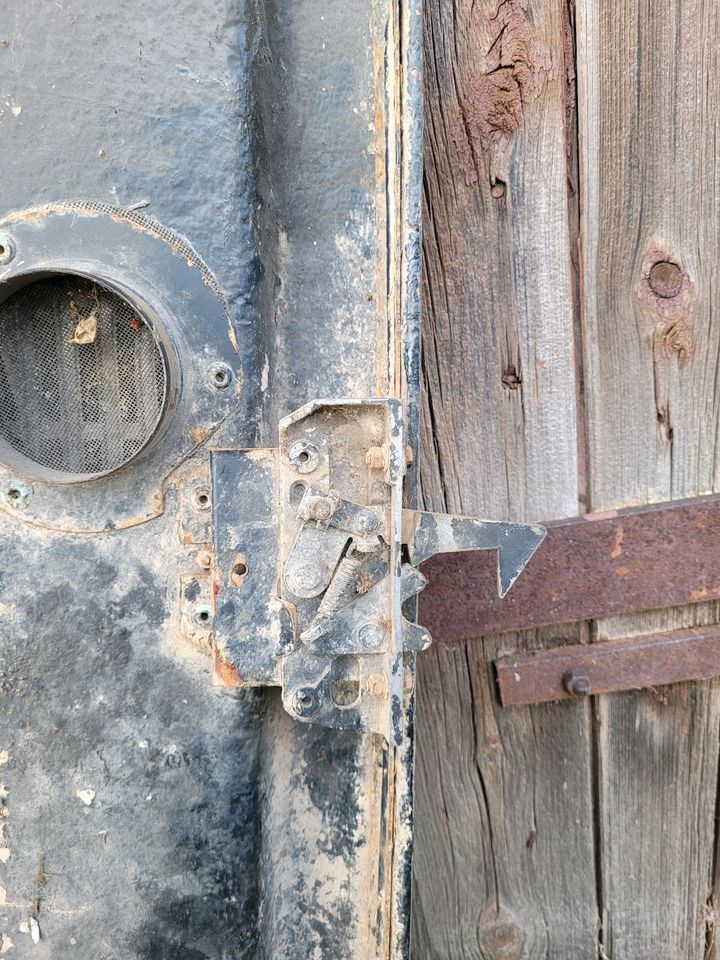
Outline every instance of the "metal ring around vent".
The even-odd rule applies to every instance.
[[[29,281],[0,304],[0,442],[6,462],[17,461],[37,478],[64,481],[93,479],[115,471],[137,456],[155,435],[166,407],[168,392],[168,366],[163,348],[149,321],[117,293],[88,278],[66,273]]]
[[[208,463],[208,445],[239,410],[241,382],[239,348],[226,303],[215,278],[187,240],[153,219],[102,203],[78,200],[13,212],[0,219],[0,230],[15,255],[0,267],[0,513],[50,528],[95,533],[136,525],[165,512],[165,493],[188,462]],[[2,497],[2,490],[26,490],[23,498]]]

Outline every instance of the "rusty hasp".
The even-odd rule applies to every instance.
[[[720,627],[714,626],[627,638],[520,653],[499,658],[495,662],[499,694],[503,706],[527,705],[623,690],[658,687],[677,682],[711,678],[720,675]]]
[[[720,494],[706,497],[581,516],[547,523],[547,536],[540,551],[528,564],[523,576],[506,599],[497,597],[491,561],[485,554],[472,552],[436,556],[422,565],[429,584],[420,601],[420,617],[437,641],[455,641],[489,634],[606,617],[619,614],[690,604],[720,597]]]

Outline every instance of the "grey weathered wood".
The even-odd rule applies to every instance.
[[[589,490],[592,509],[696,495],[717,489],[718,369],[720,338],[715,280],[718,252],[718,33],[720,25],[718,5],[694,0],[680,4],[664,0],[649,5],[578,2],[579,117],[582,150],[583,326],[588,420]],[[599,870],[605,953],[611,958],[704,958],[714,921],[711,894],[720,694],[716,681],[645,692],[610,695],[597,699],[597,789],[601,844]],[[597,638],[717,621],[717,611],[710,608],[624,618],[597,625]],[[647,277],[653,262],[671,259],[681,267],[681,293],[668,299],[654,295]]]
[[[424,357],[426,388],[421,458],[422,493],[426,507],[487,516],[538,519],[574,514],[578,508],[578,447],[575,363],[573,349],[573,200],[566,189],[574,158],[566,143],[572,128],[572,45],[567,49],[568,25],[561,0],[527,3],[426,0],[426,182],[424,232]],[[498,707],[488,664],[496,654],[552,640],[549,634],[505,637],[429,651],[420,658],[418,682],[414,915],[414,955],[418,960],[528,958],[597,958],[590,715],[585,705],[572,703],[507,712]],[[578,640],[578,630],[564,632],[565,638]]]

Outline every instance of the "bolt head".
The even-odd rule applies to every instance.
[[[584,671],[578,670],[571,670],[566,672],[563,678],[563,684],[568,693],[574,696],[582,697],[587,696],[590,692],[590,681],[588,676]]]
[[[382,642],[384,638],[384,631],[377,623],[366,623],[359,628],[358,633],[358,638],[362,646],[367,649],[372,649],[378,647]]]
[[[379,519],[377,515],[369,511],[361,511],[356,516],[354,520],[354,529],[360,534],[369,534],[373,533],[378,529],[379,523]]]
[[[198,566],[204,569],[209,569],[212,565],[212,553],[207,550],[202,550],[198,552],[196,559]]]
[[[313,590],[317,588],[322,582],[324,577],[324,569],[317,563],[311,561],[298,566],[291,571],[289,578],[292,585],[304,591]]]
[[[8,235],[0,233],[0,265],[4,265],[9,263],[14,259],[15,253],[15,247],[13,241]]]
[[[313,518],[317,520],[327,520],[331,515],[333,511],[333,506],[332,502],[329,498],[323,497],[317,499],[312,503],[310,511]]]
[[[319,706],[319,701],[317,692],[311,688],[302,688],[295,691],[293,695],[291,704],[293,710],[297,716],[304,717],[308,717],[315,713]]]

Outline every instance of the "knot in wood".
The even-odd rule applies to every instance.
[[[670,261],[659,261],[652,266],[648,278],[648,282],[653,292],[658,296],[664,299],[670,299],[678,295],[682,287],[684,275],[679,265]]]

